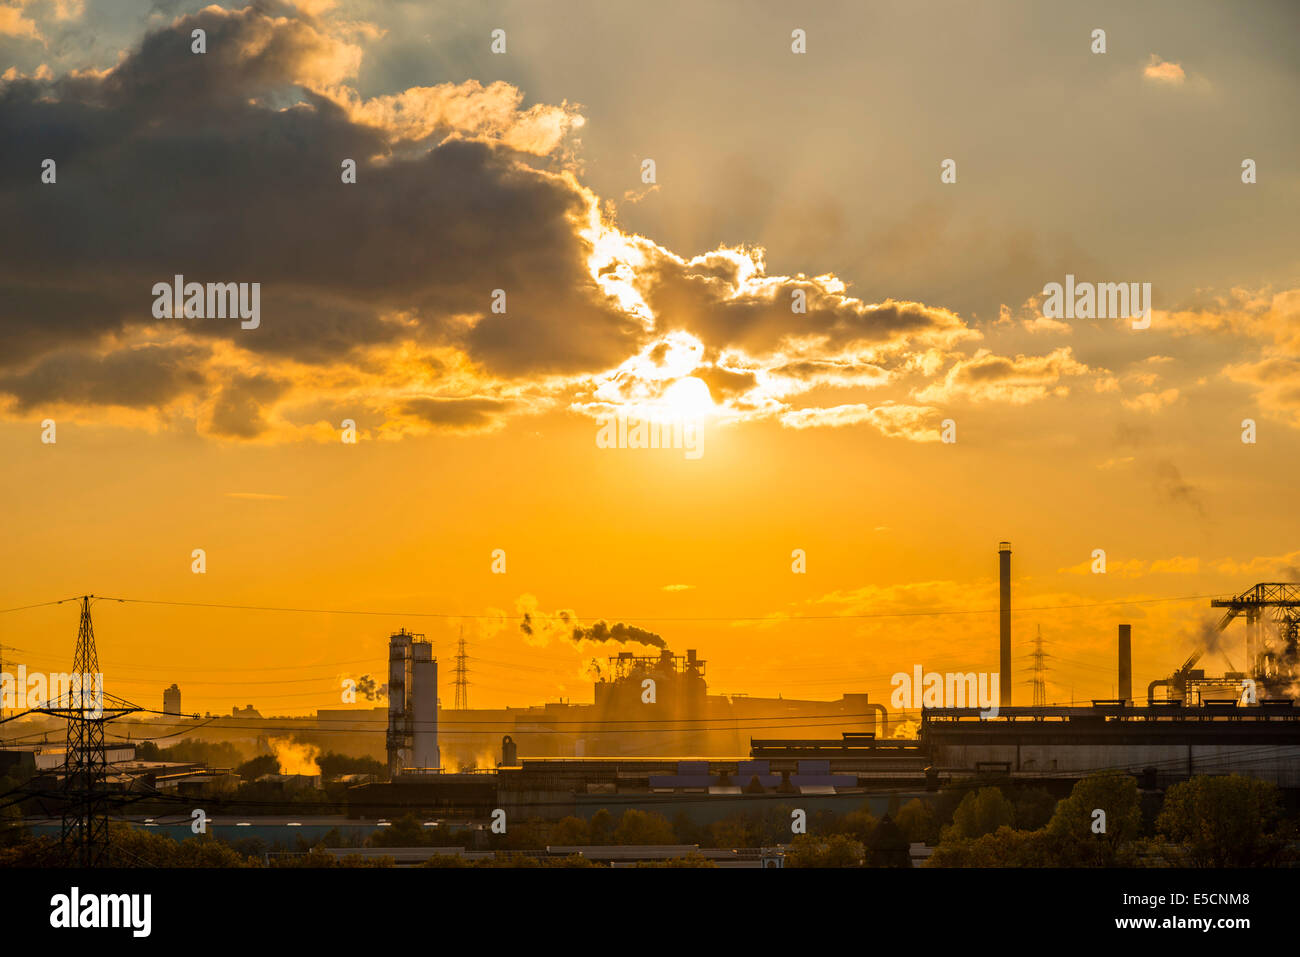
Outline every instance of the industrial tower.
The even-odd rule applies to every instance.
[[[108,842],[108,811],[111,799],[107,791],[107,762],[103,727],[108,721],[142,709],[127,701],[104,693],[90,611],[91,595],[82,596],[79,628],[70,685],[67,690],[36,711],[64,718],[67,722],[67,742],[64,767],[61,841],[72,862],[86,868],[100,863]]]
[[[1044,652],[1041,626],[1037,626],[1037,632],[1034,644],[1034,650],[1030,657],[1033,663],[1033,675],[1031,682],[1033,689],[1033,707],[1046,707],[1046,682],[1045,677],[1047,669],[1045,659],[1051,656]]]
[[[454,685],[455,691],[454,704],[455,710],[468,710],[468,675],[466,647],[462,626],[459,639],[454,672]]]
[[[390,780],[409,772],[434,770],[440,766],[437,725],[437,660],[432,654],[432,645],[423,635],[410,633],[402,629],[389,638],[388,725],[386,740]]]
[[[1011,578],[1011,547],[1009,542],[1004,541],[999,543],[999,625],[1000,697],[999,706],[1003,708],[1010,707],[1012,703],[1011,672],[1011,611],[1010,600]]]
[[[1235,669],[1222,642],[1213,647],[1228,663],[1229,671],[1221,675],[1210,675],[1195,666],[1210,647],[1204,644],[1191,653],[1181,666],[1170,676],[1150,682],[1147,692],[1148,702],[1155,701],[1155,688],[1164,687],[1167,700],[1195,704],[1202,701],[1241,697],[1246,678],[1258,684],[1254,695],[1259,699],[1291,699],[1291,690],[1300,679],[1300,582],[1262,582],[1238,595],[1210,600],[1210,607],[1226,609],[1217,625],[1217,632],[1222,634],[1237,617],[1244,618],[1246,626],[1245,642],[1246,662],[1243,672]]]
[[[1300,583],[1258,583],[1242,594],[1226,599],[1213,599],[1210,606],[1227,609],[1217,625],[1221,633],[1238,615],[1244,615],[1246,622],[1246,668],[1248,674],[1265,678],[1291,678],[1300,654]],[[1270,643],[1265,627],[1267,611],[1275,626],[1276,641]]]

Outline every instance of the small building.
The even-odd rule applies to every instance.
[[[269,773],[259,776],[256,780],[260,782],[278,783],[292,790],[303,790],[321,787],[321,775],[314,775]]]

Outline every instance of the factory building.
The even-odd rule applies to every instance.
[[[413,805],[477,817],[501,807],[515,815],[588,816],[597,809],[639,807],[668,812],[676,805],[700,820],[793,797],[813,807],[848,809],[898,793],[926,794],[951,781],[991,776],[1030,779],[1063,796],[1079,778],[1107,769],[1126,770],[1146,789],[1160,789],[1197,775],[1235,773],[1274,783],[1294,797],[1300,796],[1300,712],[1289,695],[1300,680],[1300,583],[1261,583],[1236,596],[1210,602],[1223,610],[1220,633],[1239,617],[1246,622],[1247,671],[1210,675],[1195,666],[1206,649],[1196,651],[1169,677],[1151,682],[1145,699],[1133,697],[1132,624],[1116,625],[1116,697],[1084,706],[1012,707],[1010,545],[998,544],[1000,601],[998,635],[1001,707],[992,715],[974,707],[924,707],[916,734],[903,739],[890,734],[890,715],[862,695],[844,695],[839,702],[800,702],[708,695],[704,661],[695,654],[640,656],[622,652],[597,677],[594,705],[510,712],[512,733],[501,741],[501,759],[494,773],[448,774],[395,786],[370,785],[348,795],[352,813],[362,816]],[[752,738],[748,714],[786,717],[793,730],[809,712],[839,719],[839,738]],[[395,643],[393,681],[400,684],[412,654]]]
[[[408,633],[404,629],[390,636],[389,657],[387,755],[390,779],[401,775],[435,770],[441,766],[438,738],[437,660],[432,656],[432,645],[424,636]]]
[[[426,810],[431,816],[481,819],[495,809],[543,817],[586,816],[600,808],[680,809],[701,818],[797,797],[813,807],[855,809],[865,800],[886,801],[892,793],[926,794],[949,782],[988,774],[1031,779],[1063,794],[1077,779],[1103,769],[1122,769],[1138,777],[1143,788],[1161,788],[1194,775],[1238,773],[1273,782],[1300,800],[1300,712],[1288,694],[1300,679],[1300,583],[1261,583],[1239,595],[1210,602],[1223,611],[1220,632],[1240,617],[1246,626],[1246,669],[1213,676],[1195,665],[1210,646],[1226,658],[1238,654],[1208,639],[1171,676],[1151,682],[1145,696],[1133,684],[1133,626],[1114,625],[1114,698],[1077,706],[1003,707],[982,716],[978,708],[924,707],[919,726],[854,692],[826,702],[709,693],[705,662],[692,648],[681,656],[661,647],[656,655],[617,654],[597,670],[591,704],[554,703],[524,708],[439,710],[436,660],[425,637],[401,631],[391,636],[387,709],[320,712],[331,747],[352,739],[359,749],[378,748],[385,722],[390,780],[349,789],[350,812],[363,817]],[[1000,604],[997,640],[1001,694],[1010,690],[1010,545],[998,546]],[[302,739],[309,739],[315,721],[304,718]]]

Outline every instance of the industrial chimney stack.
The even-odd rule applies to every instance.
[[[437,661],[432,655],[432,644],[422,635],[410,634],[403,629],[390,636],[388,696],[389,704],[386,742],[390,781],[409,770],[430,770],[440,767],[437,727]]]
[[[1000,699],[999,706],[1004,708],[1011,706],[1012,681],[1011,676],[1011,619],[1010,596],[1010,574],[1011,552],[1009,542],[999,542],[1000,603]]]
[[[1118,629],[1118,697],[1127,704],[1132,701],[1131,643],[1131,624],[1119,624]]]

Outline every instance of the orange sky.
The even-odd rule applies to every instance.
[[[605,650],[520,633],[522,611],[634,623],[708,659],[711,690],[822,698],[862,690],[884,702],[894,672],[996,668],[996,614],[996,590],[996,543],[1013,542],[1017,704],[1030,702],[1026,656],[1039,625],[1052,655],[1048,700],[1113,696],[1115,624],[1133,622],[1135,688],[1181,664],[1211,613],[1203,597],[1297,576],[1300,552],[1291,497],[1300,423],[1300,271],[1291,234],[1300,199],[1293,103],[1295,68],[1261,30],[1233,54],[1165,8],[1113,12],[1110,51],[1094,56],[1080,21],[989,8],[1003,26],[936,61],[928,14],[887,13],[895,39],[875,58],[856,58],[811,14],[807,60],[790,61],[788,17],[764,9],[710,59],[673,4],[635,40],[641,72],[615,70],[587,20],[566,37],[521,10],[467,10],[463,19],[347,3],[278,20],[240,7],[99,24],[66,17],[0,33],[8,100],[0,104],[0,134],[23,147],[5,161],[0,197],[11,223],[0,260],[0,493],[6,503],[0,607],[85,594],[184,602],[396,612],[358,616],[105,603],[94,606],[107,689],[153,708],[177,681],[189,712],[252,704],[268,715],[337,706],[343,677],[384,672],[386,634],[400,626],[430,634],[446,675],[461,626],[470,642],[474,706],[591,700],[583,662]],[[193,280],[261,283],[261,324],[154,317],[151,287],[179,273]],[[1153,283],[1153,323],[1043,317],[1043,287],[1069,275],[1084,281]],[[68,668],[76,632],[75,605],[0,614],[0,640],[31,668]],[[702,451],[600,447],[602,414],[698,422]],[[899,90],[868,82],[919,57],[949,65]],[[1044,153],[1044,141],[1101,115],[1103,136]],[[511,54],[489,54],[485,17],[510,12]],[[40,159],[58,157],[58,183],[39,183]],[[1258,183],[1240,182],[1242,156],[1262,164]],[[957,183],[940,183],[940,160],[957,156]],[[210,37],[203,57],[187,48],[196,25]],[[356,157],[357,183],[340,181],[342,157]],[[1106,550],[1107,574],[1090,572],[1093,550]],[[644,158],[657,158],[657,182],[642,181]]]

